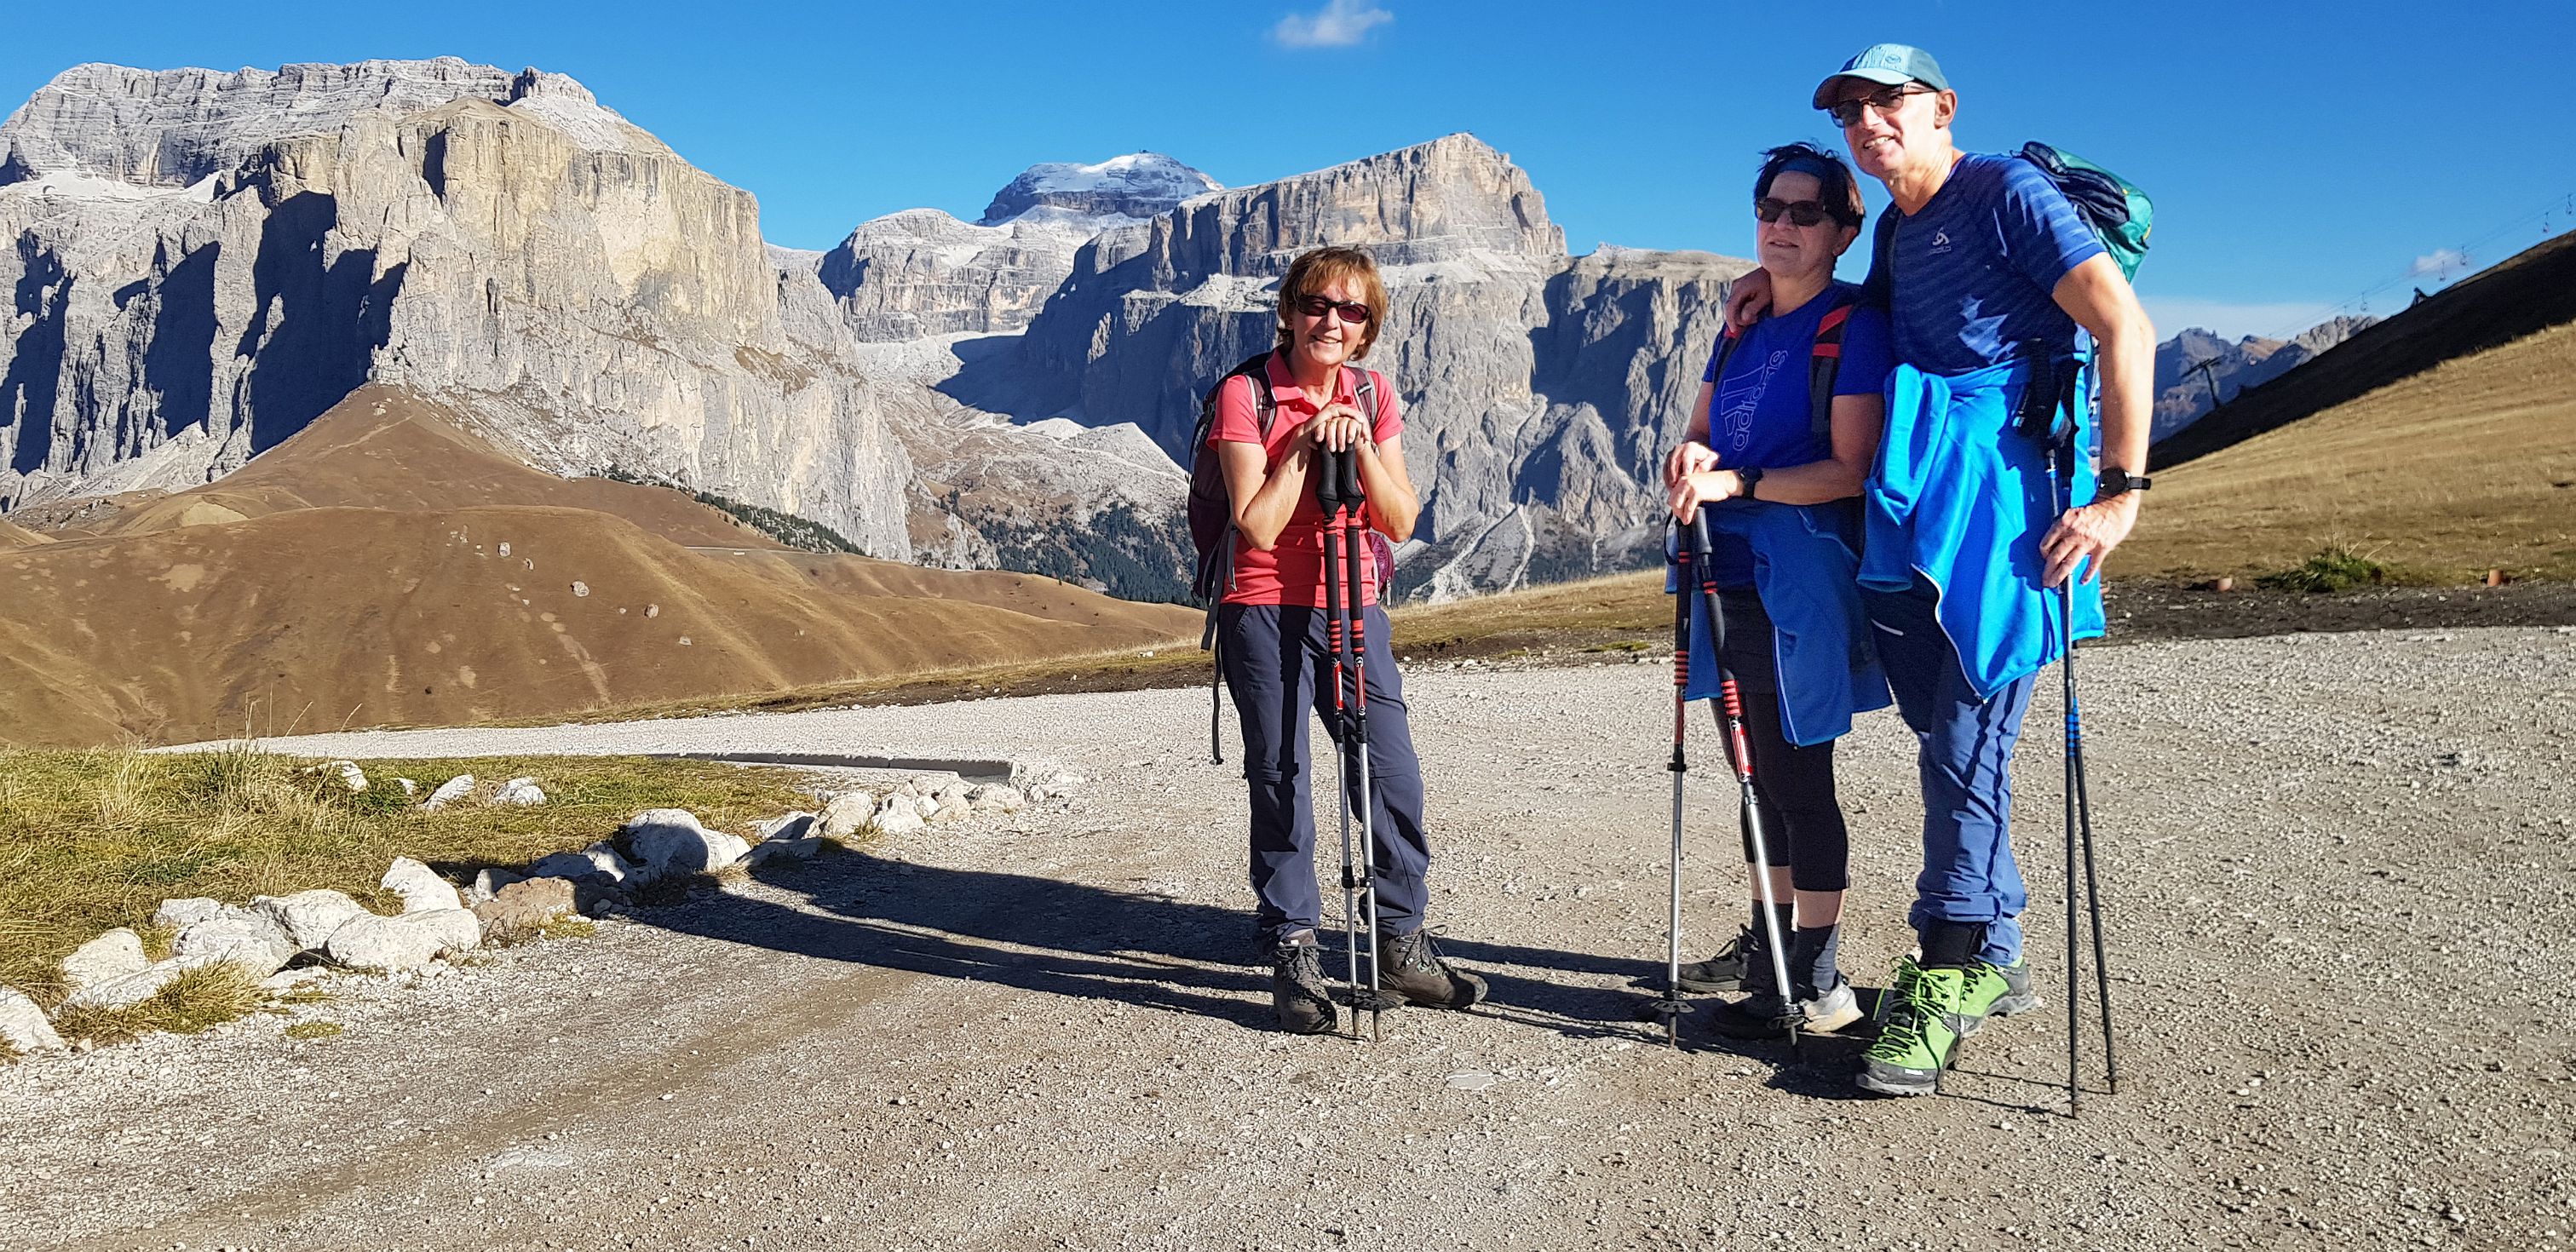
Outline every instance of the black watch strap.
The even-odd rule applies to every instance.
[[[1756,487],[1764,475],[1764,469],[1760,467],[1743,467],[1736,470],[1741,486],[1740,497],[1753,500]]]
[[[2105,498],[2132,491],[2146,491],[2152,487],[2152,478],[2144,475],[2133,475],[2124,469],[2114,467],[2105,469],[2100,475],[2098,497]]]

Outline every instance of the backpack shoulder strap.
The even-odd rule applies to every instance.
[[[1374,371],[1347,365],[1343,367],[1354,375],[1353,384],[1358,406],[1366,418],[1373,438],[1379,412],[1377,377]]]
[[[1844,332],[1853,308],[1853,301],[1846,296],[1822,316],[1812,345],[1810,377],[1811,411],[1811,433],[1830,441],[1831,416],[1840,361]]]
[[[1727,365],[1732,355],[1740,343],[1742,336],[1736,328],[1730,324],[1722,329],[1721,336],[1709,373],[1713,384],[1722,382]]]
[[[1249,360],[1238,368],[1247,378],[1252,389],[1257,428],[1266,441],[1274,425],[1277,414],[1276,395],[1269,378],[1270,353],[1265,352]]]

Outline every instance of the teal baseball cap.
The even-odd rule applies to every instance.
[[[1822,110],[1831,106],[1830,95],[1838,78],[1855,78],[1883,85],[1919,82],[1937,91],[1951,89],[1937,62],[1930,53],[1909,45],[1883,43],[1870,46],[1843,64],[1841,68],[1820,83],[1813,98],[1813,107]]]

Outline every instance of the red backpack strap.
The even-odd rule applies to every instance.
[[[1811,351],[1810,389],[1811,397],[1811,434],[1831,441],[1831,416],[1840,361],[1844,331],[1853,308],[1852,304],[1844,303],[1827,311],[1820,320]]]

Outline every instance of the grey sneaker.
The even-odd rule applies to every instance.
[[[1409,935],[1380,937],[1381,958],[1380,987],[1389,1001],[1436,1008],[1465,1009],[1481,1001],[1488,990],[1484,979],[1450,965],[1435,949],[1428,933],[1417,931]]]
[[[1312,931],[1302,931],[1281,939],[1273,948],[1273,1000],[1279,1029],[1294,1034],[1318,1034],[1332,1031],[1337,1025],[1336,1011],[1329,996],[1321,966],[1320,951]]]
[[[1738,934],[1709,959],[1685,964],[1680,967],[1679,986],[1685,990],[1703,993],[1727,993],[1743,989],[1746,970],[1754,964],[1766,961],[1760,934],[1749,927],[1743,927]]]
[[[1711,1016],[1711,1029],[1726,1037],[1749,1040],[1784,1037],[1794,1024],[1802,1033],[1819,1034],[1836,1032],[1863,1019],[1858,999],[1848,979],[1838,978],[1834,987],[1814,998],[1790,1004],[1767,992],[1760,992],[1739,1001],[1720,1005]]]

